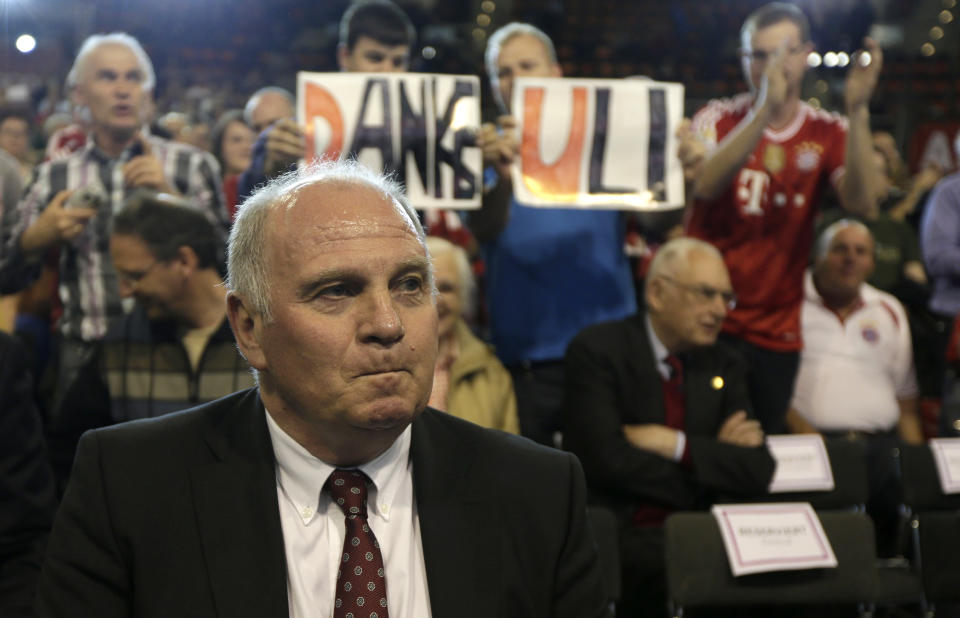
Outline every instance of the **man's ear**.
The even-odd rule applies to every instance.
[[[175,257],[175,261],[185,274],[189,275],[195,272],[199,267],[199,259],[196,253],[191,247],[185,245],[179,247]]]
[[[645,285],[645,299],[647,308],[656,312],[663,310],[663,301],[662,297],[664,289],[663,280],[653,275]]]
[[[267,369],[267,363],[262,347],[264,319],[262,315],[251,310],[242,298],[233,292],[229,292],[226,298],[228,318],[240,351],[251,367],[260,371]]]
[[[337,47],[337,58],[338,66],[340,71],[348,71],[347,65],[348,61],[349,51],[346,44],[340,42]]]

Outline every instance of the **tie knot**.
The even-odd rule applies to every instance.
[[[679,358],[672,354],[670,354],[665,359],[670,371],[669,379],[672,381],[682,381],[683,373],[683,365]]]
[[[325,486],[333,499],[341,509],[346,517],[351,518],[357,517],[366,518],[367,514],[366,506],[367,492],[366,484],[370,480],[364,473],[356,469],[336,469],[329,477]]]

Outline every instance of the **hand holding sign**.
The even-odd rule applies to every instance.
[[[266,152],[266,158],[264,168],[265,174],[269,179],[285,171],[298,160],[304,157],[305,150],[303,132],[293,119],[281,119],[267,129]]]
[[[501,178],[509,178],[511,165],[518,154],[518,144],[516,132],[516,119],[508,115],[498,117],[496,124],[486,123],[481,127],[477,135],[477,146],[482,148],[484,165],[494,167]]]

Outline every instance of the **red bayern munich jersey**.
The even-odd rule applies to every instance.
[[[767,128],[756,148],[727,190],[714,200],[694,200],[686,221],[687,234],[711,242],[723,255],[739,302],[724,324],[725,331],[763,348],[781,351],[799,350],[802,346],[800,331],[800,311],[803,298],[803,275],[809,261],[814,221],[821,192],[827,180],[836,183],[843,171],[847,126],[846,119],[839,115],[817,110],[802,101],[796,116],[785,128],[775,131]],[[753,99],[749,93],[734,98],[712,101],[694,116],[692,130],[712,148],[737,126],[751,110]]]

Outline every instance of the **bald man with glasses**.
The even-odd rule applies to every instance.
[[[646,309],[626,319],[592,326],[579,334],[568,347],[565,361],[564,446],[580,457],[594,500],[614,510],[619,520],[624,597],[620,606],[623,615],[665,616],[662,522],[671,511],[706,508],[715,496],[756,496],[765,493],[775,468],[758,421],[752,418],[743,361],[737,352],[716,343],[722,323],[737,301],[721,254],[711,244],[693,238],[679,238],[664,245],[652,261],[645,288]]]

